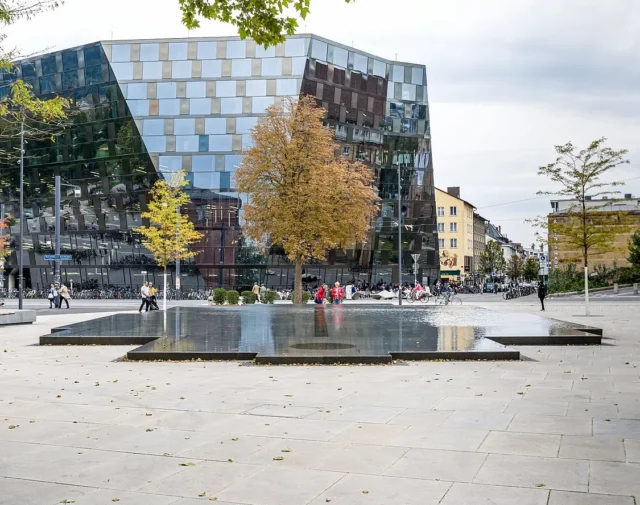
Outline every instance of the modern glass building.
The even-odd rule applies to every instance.
[[[305,266],[305,280],[310,283],[359,281],[364,283],[397,282],[398,169],[402,177],[403,281],[414,281],[412,254],[420,254],[417,277],[425,282],[438,277],[438,253],[426,69],[421,65],[391,61],[311,35],[289,36],[285,43],[265,49],[249,39],[223,38],[103,41],[18,62],[14,72],[2,74],[0,96],[5,96],[12,79],[24,78],[41,98],[58,95],[70,98],[76,111],[69,119],[73,124],[54,137],[28,142],[25,157],[25,285],[41,289],[53,281],[53,265],[43,257],[52,253],[56,214],[53,190],[54,176],[59,174],[65,183],[81,187],[79,198],[71,190],[62,194],[62,254],[72,254],[72,260],[62,262],[62,281],[81,287],[138,286],[144,278],[159,281],[161,272],[133,229],[141,224],[149,190],[156,179],[180,170],[187,172],[192,203],[187,210],[204,238],[195,248],[200,253],[180,269],[181,289],[248,286],[259,281],[271,288],[292,286],[294,267],[276,246],[264,251],[255,248],[242,234],[242,206],[247,197],[234,190],[234,174],[251,142],[251,129],[267,107],[290,96],[311,95],[327,110],[326,123],[333,129],[343,157],[366,163],[374,171],[382,200],[380,212],[366,241],[350,249],[331,251],[327,260]],[[19,167],[13,160],[0,165],[0,201],[10,215],[18,216]],[[9,287],[17,286],[17,256],[13,253],[5,270]],[[15,151],[17,139],[1,148]],[[17,236],[19,219],[10,231]]]

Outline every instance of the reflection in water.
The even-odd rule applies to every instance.
[[[165,312],[150,312],[146,314],[120,314],[67,326],[63,333],[76,336],[154,336],[161,337],[140,349],[150,351],[245,352],[266,355],[295,355],[319,353],[344,354],[383,354],[400,351],[446,351],[499,349],[503,347],[485,338],[489,336],[534,336],[568,334],[575,325],[527,314],[505,314],[475,307],[436,307],[402,308],[395,306],[327,306],[256,305],[236,307],[177,307]]]

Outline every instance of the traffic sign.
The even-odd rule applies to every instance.
[[[540,254],[539,258],[540,260],[540,261],[544,262],[546,260],[546,256],[544,254]]]
[[[57,255],[59,256],[53,255],[44,255],[44,260],[47,261],[54,261],[57,259],[61,261],[71,261],[72,259],[72,255]]]

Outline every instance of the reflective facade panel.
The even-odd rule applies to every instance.
[[[74,115],[73,126],[53,139],[29,144],[25,166],[25,210],[27,285],[41,289],[52,281],[52,266],[43,260],[51,252],[55,218],[52,187],[54,174],[81,187],[81,198],[63,197],[63,251],[73,251],[73,260],[62,264],[63,281],[73,281],[76,287],[94,287],[119,291],[139,285],[145,276],[158,282],[160,271],[132,229],[142,224],[141,214],[146,208],[149,188],[158,177],[167,177],[180,170],[186,171],[192,200],[187,211],[205,238],[194,247],[200,253],[181,267],[181,287],[187,290],[221,286],[243,288],[262,281],[271,288],[291,287],[294,268],[279,247],[261,252],[242,234],[242,206],[247,197],[234,190],[234,174],[252,143],[251,130],[268,107],[288,97],[311,95],[326,112],[326,123],[333,131],[342,156],[368,164],[374,174],[382,202],[379,216],[375,219],[366,241],[349,250],[331,251],[327,260],[305,266],[305,279],[311,286],[320,282],[398,283],[397,214],[403,215],[403,282],[413,281],[411,254],[420,254],[418,277],[432,283],[438,274],[438,252],[426,72],[424,65],[395,62],[310,35],[290,37],[280,46],[267,48],[235,38],[105,41],[17,62],[15,72],[4,73],[0,85],[4,92],[15,77],[26,78],[41,97],[63,95],[71,98],[82,114]],[[16,164],[0,165],[0,200],[12,215],[17,215]],[[9,285],[14,281],[16,254],[9,259]],[[398,171],[401,177],[401,206],[398,210]],[[171,268],[172,282],[175,286],[175,270]]]

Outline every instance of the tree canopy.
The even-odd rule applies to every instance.
[[[538,259],[534,256],[530,256],[524,264],[523,269],[522,275],[526,281],[530,282],[538,278],[540,271],[540,263]]]
[[[491,240],[486,245],[485,249],[480,256],[478,270],[482,273],[489,276],[495,274],[505,272],[506,264],[501,246],[498,242]]]
[[[141,218],[150,220],[150,226],[144,226],[134,229],[144,237],[145,246],[153,253],[157,263],[166,271],[167,264],[177,259],[187,259],[197,255],[196,251],[186,249],[201,239],[203,235],[196,231],[194,225],[189,219],[187,215],[180,212],[181,208],[190,202],[190,197],[182,190],[187,183],[183,172],[177,172],[169,183],[163,179],[157,180],[150,192],[150,199],[147,210],[141,214]]]
[[[601,138],[594,141],[586,148],[579,150],[571,143],[555,146],[557,157],[555,161],[539,168],[538,174],[546,177],[561,187],[553,191],[538,191],[539,195],[556,195],[573,201],[568,207],[560,212],[550,215],[546,224],[550,242],[566,250],[577,250],[578,254],[568,261],[582,261],[585,267],[589,267],[589,256],[615,251],[614,240],[617,235],[630,231],[633,220],[627,212],[613,210],[610,205],[615,202],[615,195],[621,193],[614,188],[624,185],[624,182],[614,181],[604,182],[600,178],[618,166],[630,163],[626,158],[627,150],[615,150],[605,145],[607,138]]]
[[[507,274],[512,281],[518,281],[523,275],[523,261],[521,257],[517,254],[513,254],[507,262],[505,273]]]
[[[188,29],[198,28],[200,24],[200,18],[225,22],[237,26],[239,36],[243,39],[249,37],[265,47],[284,42],[286,35],[294,35],[298,26],[298,20],[296,16],[304,20],[310,11],[311,0],[179,0],[183,22]],[[354,0],[343,0],[348,3]],[[314,1],[317,5],[320,0]]]
[[[237,190],[248,195],[248,204],[244,205],[245,235],[263,246],[282,246],[286,254],[296,265],[295,285],[296,297],[295,303],[301,303],[302,264],[312,259],[325,260],[328,250],[336,248],[344,249],[365,238],[372,218],[377,210],[378,195],[373,185],[373,173],[362,163],[350,163],[343,158],[334,156],[340,150],[334,140],[332,130],[322,124],[326,111],[316,106],[313,97],[303,97],[298,100],[287,99],[282,107],[277,105],[268,108],[266,117],[260,118],[252,133],[254,145],[248,151],[235,177]]]
[[[640,265],[640,231],[636,231],[633,235],[629,241],[629,255],[627,259],[631,264],[636,265]]]

